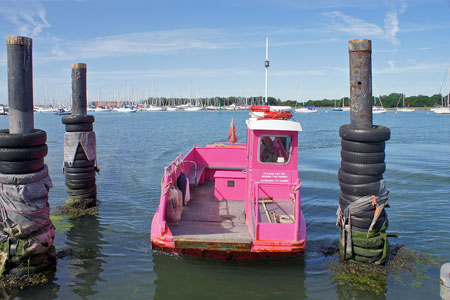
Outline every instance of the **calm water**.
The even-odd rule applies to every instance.
[[[388,278],[386,293],[379,295],[349,290],[345,291],[333,282],[329,264],[332,259],[321,254],[320,247],[335,244],[339,234],[335,225],[339,191],[337,176],[340,161],[338,127],[349,122],[349,112],[326,112],[322,110],[316,114],[297,115],[296,119],[301,122],[304,131],[300,133],[299,171],[302,182],[302,207],[307,223],[307,250],[304,256],[286,259],[245,262],[224,262],[152,253],[149,238],[151,219],[159,203],[160,183],[163,168],[180,152],[187,153],[194,143],[199,146],[216,141],[226,141],[230,122],[233,115],[240,141],[246,141],[245,112],[139,112],[135,114],[97,113],[95,125],[98,157],[101,174],[97,176],[98,196],[101,201],[98,215],[83,217],[70,222],[71,227],[66,233],[58,233],[55,244],[59,250],[70,247],[77,250],[78,255],[59,259],[55,278],[51,284],[19,292],[16,299],[266,299],[360,299],[439,298],[439,268],[431,268],[426,271],[430,278],[424,280],[420,287]],[[399,233],[399,239],[391,240],[391,244],[404,244],[414,249],[428,253],[444,261],[450,261],[450,208],[450,116],[439,116],[423,111],[411,113],[374,115],[374,123],[390,127],[393,135],[386,148],[388,167],[384,177],[391,192],[389,213],[390,231]],[[47,130],[49,154],[46,158],[54,185],[50,193],[50,207],[64,205],[66,194],[62,171],[64,127],[59,116],[48,114],[35,114],[35,127]],[[8,128],[8,118],[0,116],[0,128]]]

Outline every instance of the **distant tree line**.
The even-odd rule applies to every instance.
[[[442,95],[438,94],[430,96],[421,95],[415,96],[405,97],[405,106],[418,107],[432,107],[441,105],[442,101]],[[374,102],[376,105],[380,105],[380,100],[385,108],[403,107],[402,94],[396,93],[391,93],[391,94],[378,97],[374,97]],[[342,106],[342,101],[344,101],[344,106],[349,106],[350,100],[348,97],[343,97],[345,98],[339,99],[308,100],[303,104],[306,106],[327,107]],[[292,106],[299,103],[295,101],[289,100],[284,102],[277,99],[273,105],[288,105]]]
[[[204,105],[225,106],[234,104],[237,105],[264,105],[264,97],[260,96],[254,97],[239,97],[232,96],[228,97],[219,97],[197,98],[193,99],[187,98],[152,97],[144,100],[138,101],[142,104],[164,105],[177,105],[190,103],[193,105]],[[327,107],[343,106],[341,101],[344,101],[344,106],[349,106],[350,99],[347,97],[336,99],[308,100],[303,103],[297,102],[297,100],[283,100],[273,97],[268,97],[268,105],[279,105],[295,107],[301,106],[303,104],[306,106]],[[429,107],[440,106],[442,102],[442,95],[438,94],[430,96],[421,95],[415,96],[405,97],[405,106],[418,107]],[[391,94],[378,97],[374,97],[374,101],[375,105],[380,105],[380,100],[384,107],[388,108],[403,107],[402,94],[398,93],[391,93]],[[447,102],[447,97],[444,95],[444,101]]]

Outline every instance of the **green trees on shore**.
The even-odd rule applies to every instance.
[[[193,99],[185,98],[150,98],[140,102],[146,104],[175,105],[188,103],[206,105],[225,106],[233,104],[238,105],[264,105],[264,97],[260,96],[256,97],[237,97],[232,96],[228,97],[214,97]],[[405,97],[405,106],[430,108],[431,107],[440,106],[442,102],[442,96],[439,94],[431,96],[422,95]],[[398,93],[392,93],[390,94],[374,98],[376,105],[380,105],[380,100],[385,108],[403,107],[402,94]],[[344,102],[344,106],[349,106],[349,100],[348,96],[341,99],[333,99],[309,100],[304,102],[304,106],[327,107],[342,106],[342,99]],[[268,97],[268,105],[279,105],[296,107],[303,105],[295,100],[287,100],[283,101],[280,99],[272,97]],[[445,96],[444,102],[447,101]]]
[[[439,106],[441,103],[441,94],[436,94],[432,96],[420,95],[416,96],[405,97],[405,106],[418,107],[430,107]],[[402,98],[402,94],[396,93],[390,93],[392,94],[380,96],[379,98],[385,108],[403,107]],[[305,102],[305,106],[327,107],[342,106],[342,99],[324,99],[322,100],[309,100]],[[345,96],[344,100],[345,106],[349,106],[349,98]],[[378,98],[375,101],[377,105],[380,105]],[[287,103],[285,102],[280,102],[281,103]]]

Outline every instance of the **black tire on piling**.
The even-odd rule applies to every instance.
[[[365,175],[376,176],[384,173],[384,172],[386,168],[386,164],[383,162],[384,163],[366,164],[359,164],[342,161],[341,162],[341,168],[344,172],[357,175]]]
[[[385,160],[385,151],[379,152],[366,153],[362,152],[354,152],[343,150],[341,150],[341,157],[342,161],[359,164],[368,164],[383,163]]]
[[[32,173],[36,172],[40,170],[44,167],[44,158],[40,158],[35,160],[21,161],[0,161],[0,173],[7,174],[23,174]]]
[[[75,195],[69,194],[69,198],[80,199],[96,199],[97,197],[97,192],[89,192],[91,193],[87,193]]]
[[[341,182],[339,182],[340,187],[342,192],[348,195],[359,196],[375,195],[376,194],[380,191],[381,181],[378,181],[369,183],[361,184],[349,184]]]
[[[96,168],[94,166],[86,167],[66,167],[65,165],[64,169],[64,173],[87,173],[91,172],[96,171]]]
[[[95,117],[92,115],[71,115],[69,116],[63,116],[62,119],[62,123],[65,124],[69,124],[88,123],[92,123],[95,121]]]
[[[31,132],[27,133],[15,134],[10,134],[8,129],[0,130],[0,147],[5,148],[24,148],[42,145],[46,143],[47,135],[45,131],[39,129],[35,129]]]
[[[92,179],[80,180],[66,180],[65,182],[67,187],[71,189],[84,189],[92,186],[95,185],[95,178],[90,178]]]
[[[352,221],[352,230],[358,231],[367,232],[370,226],[370,224],[372,220],[370,220],[370,222],[367,226],[368,220],[366,219],[362,221],[359,219],[355,222],[354,223],[355,219],[352,218],[351,223]],[[372,229],[375,231],[380,231],[381,228],[385,226],[387,227],[388,226],[388,222],[387,213],[385,216],[382,223],[379,218]],[[363,227],[357,226],[359,225],[364,225]],[[359,222],[360,220],[361,222],[361,223]]]
[[[385,142],[358,142],[342,139],[341,140],[341,149],[344,150],[353,152],[368,153],[381,152],[385,150]]]
[[[77,196],[95,193],[97,192],[97,188],[95,184],[94,185],[84,188],[79,189],[75,189],[67,188],[67,191],[70,196]]]
[[[90,161],[86,160],[75,160],[71,166],[66,162],[64,162],[64,167],[67,168],[79,168],[94,167],[95,163],[95,160]]]
[[[83,132],[92,131],[93,129],[93,124],[91,123],[80,123],[76,124],[66,124],[66,132]]]
[[[360,175],[348,173],[344,171],[340,168],[338,172],[338,180],[341,182],[348,184],[362,184],[374,182],[378,181],[384,178],[382,174],[376,175]]]
[[[383,142],[390,139],[390,129],[386,127],[382,126],[374,125],[369,129],[358,129],[354,128],[351,124],[347,124],[341,126],[339,130],[339,134],[341,138],[346,140],[358,142],[370,142],[368,143],[377,142]]]
[[[47,144],[41,144],[43,145],[29,147],[25,148],[0,148],[0,161],[26,161],[33,160],[45,157],[48,153],[48,149]]]
[[[357,214],[354,213],[351,217],[352,217],[352,226],[354,225],[359,228],[369,228],[371,223],[374,218],[375,212],[375,207],[369,211],[365,211]],[[376,224],[376,226],[384,225],[383,224],[387,215],[385,210],[383,210],[380,214],[376,223],[381,222],[381,224]],[[353,221],[356,220],[356,223]]]
[[[86,179],[90,179],[95,177],[96,173],[95,171],[91,171],[93,172],[77,173],[73,173],[65,172],[65,178],[68,180],[75,180]]]

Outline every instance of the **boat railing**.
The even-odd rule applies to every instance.
[[[299,178],[293,183],[261,182],[255,182],[251,197],[252,201],[251,209],[252,209],[252,219],[253,234],[255,239],[258,240],[260,236],[260,232],[261,228],[260,224],[266,222],[260,222],[260,211],[259,207],[260,201],[260,187],[265,186],[286,186],[289,190],[290,199],[285,199],[288,201],[290,200],[294,202],[294,219],[295,219],[293,224],[282,224],[285,225],[294,225],[295,229],[293,233],[294,235],[294,239],[298,242],[300,232],[299,232],[301,217],[300,192],[300,188],[301,184]],[[271,220],[270,215],[267,219]],[[279,223],[272,223],[275,224],[281,224]]]
[[[161,230],[161,234],[164,235],[167,226],[166,222],[166,218],[165,214],[168,196],[168,192],[171,186],[176,183],[172,182],[178,177],[179,173],[181,173],[184,168],[184,163],[182,153],[174,159],[168,166],[164,168],[164,173],[163,177],[161,181],[161,187],[160,206],[161,210],[159,216],[160,216]]]
[[[198,183],[197,178],[198,165],[197,164],[195,161],[188,160],[184,160],[184,163],[192,163],[194,166],[194,182],[191,183],[196,184]]]

